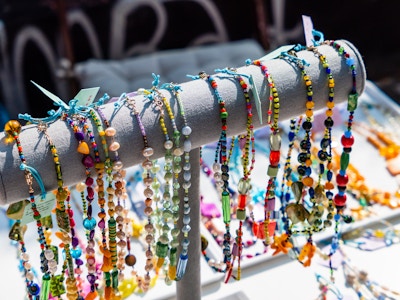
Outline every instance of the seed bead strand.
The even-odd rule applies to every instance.
[[[42,217],[37,207],[34,194],[33,183],[34,175],[33,175],[30,167],[28,167],[19,137],[19,133],[21,132],[21,124],[15,120],[10,120],[5,124],[4,131],[8,136],[7,140],[12,141],[16,143],[21,163],[21,168],[24,172],[26,182],[28,186],[29,194],[29,199],[34,220],[36,220],[37,229],[41,251],[40,255],[41,263],[41,271],[43,272],[41,293],[40,297],[44,299],[48,299],[50,291],[50,280],[56,271],[57,269],[57,263],[53,249],[47,244],[42,223]],[[31,292],[36,293],[40,292],[36,288],[36,286],[32,286],[33,290],[28,287],[28,293],[33,296]],[[26,269],[30,269],[28,264]]]
[[[146,187],[144,191],[145,201],[144,200],[145,206],[144,212],[148,219],[145,227],[146,235],[145,240],[147,244],[147,248],[145,253],[146,259],[145,269],[146,273],[143,278],[143,279],[138,276],[136,271],[132,272],[136,275],[139,286],[144,292],[147,292],[150,286],[151,276],[150,278],[150,273],[154,268],[153,259],[154,255],[152,249],[154,242],[154,226],[151,218],[153,213],[152,204],[152,197],[154,193],[151,187],[153,180],[151,169],[153,168],[153,164],[150,158],[153,155],[154,151],[149,145],[144,125],[141,120],[139,112],[136,107],[135,98],[128,97],[126,100],[127,105],[131,110],[135,116],[142,134],[144,146],[142,153],[145,159],[142,163],[142,168],[144,169],[143,176],[143,181]],[[128,266],[133,267],[136,263],[136,257],[130,253],[130,244],[128,241],[127,247],[128,253],[124,260]]]
[[[291,163],[292,153],[296,139],[302,123],[303,117],[302,115],[297,119],[290,119],[290,130],[288,134],[288,141],[289,141],[287,153],[283,170],[282,180],[281,187],[281,207],[282,221],[284,225],[284,230],[290,239],[291,234],[289,228],[289,220],[286,214],[286,207],[291,197],[290,189],[293,182],[292,179],[292,171]]]
[[[187,119],[185,113],[184,107],[179,91],[180,87],[171,83],[165,86],[174,96],[178,103],[179,112],[183,120],[182,134],[184,135],[183,152],[184,150],[183,177],[183,182],[182,187],[184,190],[184,194],[183,198],[184,202],[183,207],[184,208],[183,215],[183,226],[182,230],[183,234],[183,238],[181,242],[182,249],[179,258],[177,266],[177,271],[175,280],[180,280],[184,275],[186,270],[188,258],[188,249],[190,242],[188,236],[190,229],[190,215],[189,190],[191,186],[191,172],[190,155],[191,147],[190,134],[192,133],[192,129],[188,124]]]

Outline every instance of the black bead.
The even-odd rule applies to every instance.
[[[312,123],[308,121],[305,121],[304,123],[303,121],[302,128],[307,131],[311,130],[312,126]]]
[[[345,153],[350,153],[352,150],[352,148],[350,147],[344,147],[343,150]]]
[[[307,140],[302,140],[300,143],[300,148],[303,150],[307,150],[311,148],[311,142]]]
[[[304,176],[306,173],[306,168],[303,166],[299,166],[297,169],[297,171],[300,176]]]
[[[300,153],[297,158],[299,163],[305,163],[306,159],[307,161],[308,155],[307,153],[306,153]]]
[[[332,118],[330,117],[328,117],[324,122],[325,127],[330,128],[332,128],[334,124],[334,122]]]
[[[323,138],[320,143],[321,148],[325,149],[326,148],[329,146],[330,142],[330,140],[325,138]]]
[[[327,152],[320,150],[318,153],[318,158],[322,161],[326,161],[328,157],[328,156]]]

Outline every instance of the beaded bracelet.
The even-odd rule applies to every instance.
[[[154,226],[151,218],[153,213],[152,204],[152,197],[154,193],[151,187],[153,181],[153,177],[151,172],[153,164],[150,158],[153,155],[154,151],[149,145],[144,125],[141,120],[139,112],[136,107],[135,97],[125,97],[125,103],[134,115],[136,119],[143,137],[144,148],[142,152],[144,159],[142,166],[144,170],[143,175],[143,181],[145,185],[144,196],[146,197],[145,202],[145,206],[144,212],[147,217],[147,223],[145,226],[146,235],[145,240],[147,244],[147,249],[145,253],[147,259],[146,260],[145,269],[146,273],[142,279],[137,276],[137,282],[140,288],[145,292],[149,290],[151,280],[150,273],[154,268],[153,259],[154,255],[152,249],[154,242]],[[131,250],[129,241],[128,239],[127,247],[128,253],[125,259],[125,263],[132,268],[136,263],[136,257],[129,251]]]

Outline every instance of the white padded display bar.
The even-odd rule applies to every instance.
[[[201,79],[183,83],[181,95],[189,125],[192,129],[191,139],[193,148],[216,141],[219,139],[221,123],[219,113],[218,103],[209,84]],[[266,62],[279,94],[280,102],[280,121],[302,114],[305,110],[306,90],[299,68],[283,59],[274,59]],[[129,109],[124,105],[117,111],[112,103],[105,105],[103,111],[117,132],[116,139],[121,145],[119,155],[126,168],[142,162],[143,140],[136,120]],[[64,183],[68,186],[74,185],[86,177],[81,160],[82,156],[76,150],[78,144],[71,130],[64,121],[58,120],[49,127],[48,132],[57,148],[62,168]],[[38,132],[35,125],[23,126],[20,138],[28,165],[35,168],[40,174],[47,190],[55,189],[57,185],[53,162],[45,137]],[[23,173],[19,168],[20,161],[16,147],[1,143],[0,148],[0,204],[12,203],[27,197],[27,188]],[[227,121],[228,127],[227,134],[230,136],[245,132],[247,117],[243,93],[236,80],[223,74],[215,74],[220,94],[226,103],[226,108],[229,115]],[[333,47],[326,45],[318,46],[320,52],[326,55],[335,83],[335,103],[346,101],[352,85],[352,76],[344,60]],[[311,51],[298,51],[298,57],[307,61],[310,65],[306,67],[306,72],[312,78],[315,106],[316,110],[324,107],[328,97],[326,74],[318,59]],[[158,113],[154,112],[148,99],[138,96],[136,101],[138,109],[142,112],[142,118],[150,144],[155,150],[154,158],[163,156],[163,137],[158,120]],[[269,91],[264,77],[259,67],[251,65],[238,68],[238,73],[251,74],[257,86],[262,104],[264,123],[260,124],[256,115],[254,102],[254,129],[265,125]],[[366,77],[366,72],[361,56],[355,47],[347,41],[339,40],[339,44],[343,45],[345,49],[355,61],[357,73],[357,91],[361,94],[364,88]],[[169,99],[175,113],[178,127],[182,127],[182,120],[177,114],[177,104],[167,91],[162,91]],[[39,193],[39,187],[34,185],[35,192]],[[4,133],[1,132],[0,139],[4,141]],[[150,80],[148,86],[143,88],[151,88]],[[167,125],[171,124],[167,117]]]

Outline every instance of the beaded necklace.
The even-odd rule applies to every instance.
[[[325,55],[321,54],[317,47],[309,47],[309,49],[317,55],[323,68],[324,68],[327,76],[328,94],[328,98],[326,104],[327,108],[325,112],[326,117],[324,121],[325,128],[324,135],[320,143],[321,150],[319,150],[317,155],[320,161],[319,168],[320,170],[317,184],[315,188],[315,199],[318,204],[324,201],[323,191],[325,188],[326,192],[325,195],[328,200],[328,212],[327,220],[324,221],[324,226],[329,227],[333,217],[331,213],[333,210],[333,193],[330,191],[335,187],[331,181],[333,176],[332,169],[332,129],[334,122],[332,118],[334,105],[334,90],[335,82]],[[326,178],[327,180],[323,187],[321,183],[322,176],[325,172],[326,167]],[[317,218],[320,214],[318,210],[318,206],[314,206],[314,214]],[[325,161],[327,162],[325,167]]]
[[[129,237],[129,231],[128,227],[130,223],[130,219],[128,213],[125,203],[125,200],[127,196],[125,189],[125,182],[123,179],[125,176],[125,172],[123,169],[123,164],[119,158],[118,151],[120,147],[119,143],[115,141],[116,130],[111,125],[104,114],[100,106],[97,106],[97,111],[106,128],[104,131],[104,136],[110,139],[109,147],[105,147],[105,153],[109,153],[106,149],[113,152],[114,157],[113,161],[106,155],[106,164],[108,167],[106,169],[108,186],[107,186],[106,190],[108,194],[108,201],[114,203],[114,196],[117,196],[117,206],[115,207],[115,211],[118,215],[116,219],[118,230],[116,234],[119,240],[116,244],[121,248],[117,253],[117,259],[116,266],[119,271],[118,274],[118,282],[122,282],[124,279],[124,273],[123,273],[125,262],[126,249]],[[106,283],[109,287],[112,284],[115,296],[118,287],[115,273],[115,268],[112,274],[112,283],[110,278],[106,279]],[[123,201],[123,207],[121,204],[121,198]],[[110,219],[114,217],[110,215]]]
[[[307,243],[303,247],[299,254],[298,259],[305,267],[310,266],[312,258],[315,252],[315,246],[312,240],[312,233],[322,231],[325,226],[319,226],[323,223],[320,218],[323,214],[319,211],[319,207],[315,205],[315,197],[314,180],[311,176],[312,170],[311,149],[312,145],[311,140],[311,134],[313,118],[313,110],[315,104],[313,100],[312,81],[304,67],[309,64],[303,60],[299,59],[295,56],[295,52],[292,51],[291,54],[284,52],[281,57],[292,63],[293,62],[299,68],[306,87],[307,100],[306,103],[305,120],[302,124],[302,128],[305,130],[305,134],[300,144],[300,152],[297,159],[300,164],[297,168],[299,179],[291,184],[292,191],[296,201],[295,203],[289,203],[286,208],[287,215],[291,222],[289,229],[289,235],[303,233],[308,235]],[[316,207],[316,218],[308,212],[304,205],[307,190],[312,208]],[[299,229],[292,228],[298,223],[305,221],[306,219],[310,225]]]
[[[347,110],[349,113],[346,130],[343,135],[341,139],[341,143],[343,148],[340,160],[340,169],[336,177],[336,181],[339,192],[334,196],[333,202],[338,210],[338,214],[340,214],[342,209],[345,207],[347,198],[345,193],[348,180],[348,176],[346,174],[346,170],[349,164],[351,148],[354,143],[354,138],[351,130],[354,117],[354,113],[357,107],[358,99],[357,87],[356,82],[356,76],[357,74],[355,65],[354,60],[341,44],[335,41],[331,40],[332,41],[326,41],[323,43],[332,46],[338,53],[338,54],[344,58],[351,72],[352,78],[352,86],[350,91],[348,95],[348,99]]]
[[[218,84],[214,78],[214,77],[204,72],[201,72],[196,76],[187,75],[193,79],[199,79],[206,80],[211,87],[215,96],[218,101],[221,123],[221,133],[215,153],[215,160],[213,166],[215,183],[221,186],[221,197],[223,213],[223,218],[225,225],[225,231],[223,245],[224,263],[226,263],[228,272],[227,273],[226,280],[228,280],[232,271],[231,235],[230,230],[231,206],[231,200],[228,188],[229,184],[229,171],[227,147],[227,130],[228,128],[227,123],[228,113],[225,106],[225,102],[219,93],[218,88]]]
[[[61,275],[57,276],[57,280],[52,279],[52,283],[50,287],[51,295],[53,296],[59,296],[65,292],[65,288],[63,286],[64,278],[64,274],[67,273],[66,286],[67,286],[66,291],[69,298],[75,297],[75,299],[79,297],[77,281],[74,275],[74,266],[71,245],[71,232],[74,228],[70,224],[75,225],[70,220],[71,218],[66,208],[65,204],[69,199],[70,193],[67,187],[64,187],[61,166],[56,146],[53,142],[47,131],[47,124],[39,123],[38,126],[38,131],[42,132],[48,142],[50,150],[52,154],[57,178],[57,185],[56,198],[57,202],[56,209],[56,217],[58,226],[61,231],[55,234],[61,239],[64,250],[65,258]]]
[[[269,104],[267,114],[267,120],[270,128],[269,145],[270,149],[269,156],[269,165],[267,170],[267,174],[269,177],[265,193],[264,202],[264,243],[267,247],[271,242],[270,237],[273,233],[275,229],[275,222],[271,222],[271,216],[274,212],[275,204],[275,183],[279,168],[280,157],[281,139],[278,126],[279,115],[280,101],[277,89],[267,66],[259,60],[251,61],[247,59],[246,64],[248,65],[252,64],[259,67],[268,83],[269,91]],[[255,221],[254,224],[258,224]],[[255,231],[258,231],[255,227]]]
[[[255,162],[255,141],[253,127],[253,119],[251,99],[250,99],[248,86],[243,77],[246,76],[237,73],[235,69],[225,69],[221,70],[219,69],[215,72],[220,72],[232,75],[238,82],[243,92],[246,103],[247,120],[246,135],[240,137],[240,140],[244,140],[244,143],[239,142],[242,150],[241,162],[243,169],[243,174],[238,183],[237,190],[238,188],[238,201],[236,209],[236,217],[239,221],[239,226],[234,246],[238,250],[237,253],[238,263],[236,280],[240,280],[241,276],[241,265],[240,267],[243,247],[242,235],[243,237],[243,222],[246,218],[247,196],[248,198],[251,188],[251,183],[250,178]],[[251,158],[249,163],[250,151],[251,153]]]
[[[179,143],[180,133],[176,126],[175,119],[170,106],[165,96],[158,90],[159,80],[159,76],[153,74],[152,90],[148,90],[140,89],[139,92],[146,95],[146,97],[152,101],[155,111],[159,112],[159,122],[162,132],[165,137],[164,147],[166,151],[164,156],[165,160],[164,171],[165,169],[164,181],[165,179],[164,190],[161,205],[163,206],[161,216],[161,233],[156,244],[157,270],[164,266],[166,275],[165,279],[167,283],[175,279],[176,275],[177,251],[179,231],[177,227],[177,222],[179,218],[179,187],[178,178],[181,170],[180,161],[180,157],[183,153],[179,147]],[[166,110],[174,129],[174,135],[171,140],[165,121],[165,110]]]
[[[151,171],[153,164],[150,158],[153,155],[154,151],[149,145],[144,125],[141,120],[139,112],[136,107],[135,99],[132,97],[125,97],[125,103],[134,115],[136,119],[143,137],[144,148],[142,152],[144,159],[142,166],[144,170],[143,175],[143,181],[145,185],[144,194],[145,198],[145,207],[144,212],[147,217],[147,223],[145,226],[146,235],[145,240],[147,244],[147,248],[145,254],[147,259],[146,260],[145,269],[146,273],[142,279],[137,274],[136,279],[139,286],[144,292],[147,292],[150,286],[151,277],[150,276],[150,272],[154,269],[153,258],[154,255],[152,250],[152,246],[154,242],[154,226],[151,217],[153,213],[152,202],[152,197],[154,193],[151,187],[153,180],[153,175]],[[125,259],[125,263],[132,268],[136,263],[136,259],[135,255],[131,254],[131,248],[129,238],[127,244],[127,249],[128,253]]]
[[[189,190],[191,186],[191,167],[190,160],[191,142],[190,137],[192,130],[188,123],[185,113],[184,107],[180,95],[180,86],[171,83],[169,84],[164,84],[162,87],[170,91],[174,96],[178,102],[179,112],[183,120],[182,134],[184,135],[185,139],[183,145],[184,156],[183,173],[183,182],[182,187],[184,190],[184,194],[183,198],[184,202],[183,207],[183,229],[182,227],[183,237],[181,244],[182,248],[177,266],[176,280],[180,280],[184,275],[186,270],[188,258],[188,249],[190,241],[189,242],[188,236],[190,229],[190,215]]]
[[[63,113],[62,119],[72,128],[75,137],[78,142],[78,146],[77,151],[83,155],[82,162],[85,168],[85,173],[86,177],[85,182],[81,182],[76,185],[76,190],[80,193],[81,197],[83,212],[84,216],[83,225],[86,231],[87,242],[86,253],[86,264],[88,273],[87,278],[90,285],[90,291],[85,299],[92,300],[97,297],[97,288],[95,283],[97,279],[96,261],[95,254],[95,242],[94,237],[96,224],[97,224],[96,220],[92,215],[92,202],[94,199],[95,192],[93,187],[94,181],[91,175],[91,170],[99,160],[99,155],[97,145],[94,140],[94,137],[86,122],[86,118],[79,116],[74,116],[70,117],[67,113]],[[95,158],[91,157],[89,146],[84,140],[86,133],[91,141],[91,145],[95,153]],[[79,127],[78,124],[82,124],[82,131]],[[85,189],[86,191],[86,198],[85,195]]]
[[[42,278],[42,285],[41,292],[38,285],[32,282],[32,280],[26,277],[31,267],[28,261],[28,257],[25,255],[22,257],[26,264],[25,269],[28,271],[25,273],[28,295],[28,297],[31,298],[38,295],[40,290],[40,294],[41,299],[48,299],[50,291],[50,280],[56,271],[57,269],[57,263],[54,250],[46,241],[42,224],[42,217],[37,207],[34,194],[33,183],[34,178],[38,183],[41,189],[42,197],[45,190],[39,174],[35,169],[27,165],[26,160],[19,137],[21,130],[21,124],[15,120],[10,120],[5,125],[4,130],[7,134],[6,142],[10,143],[15,142],[17,146],[18,152],[21,162],[20,169],[24,171],[25,180],[28,186],[29,194],[29,200],[30,202],[34,220],[36,220],[37,229],[41,251],[40,257],[41,259],[41,269],[44,274]],[[22,253],[26,254],[25,244],[20,242]],[[23,241],[22,236],[19,240]]]
[[[124,218],[122,216],[123,207],[120,204],[120,199],[122,195],[122,183],[116,183],[115,189],[112,188],[113,177],[112,176],[112,163],[109,155],[109,151],[118,151],[120,144],[114,141],[108,146],[106,138],[106,134],[103,127],[102,122],[97,115],[94,108],[90,108],[89,114],[97,128],[98,133],[101,139],[102,146],[105,155],[105,159],[104,163],[98,161],[95,165],[97,172],[97,180],[96,178],[97,188],[98,202],[100,210],[98,214],[100,220],[97,224],[101,231],[102,235],[102,243],[100,250],[103,255],[103,263],[101,269],[104,274],[105,284],[104,295],[106,300],[111,299],[116,299],[119,297],[118,282],[120,272],[117,266],[119,252],[116,245],[119,245],[122,251],[126,245],[123,239],[125,235],[123,231]],[[103,176],[105,171],[107,175],[108,187],[107,186],[108,200],[108,213],[109,217],[108,224],[108,246],[107,244],[106,229],[105,197],[105,192]],[[115,206],[114,196],[119,200]],[[117,236],[121,239],[117,242]],[[115,218],[115,213],[118,216]]]
[[[162,102],[170,119],[173,129],[173,139],[172,162],[172,174],[173,172],[172,185],[171,209],[173,220],[173,227],[170,233],[173,239],[170,241],[169,258],[169,265],[167,275],[170,281],[176,279],[178,257],[177,248],[179,245],[179,240],[178,240],[180,231],[178,227],[180,198],[179,195],[180,186],[179,179],[182,169],[181,163],[182,161],[182,156],[185,150],[181,147],[180,142],[181,133],[178,129],[171,107],[166,97],[158,90],[159,80],[159,76],[153,74],[154,81],[152,89],[155,94]],[[185,218],[184,222],[190,222],[190,219]],[[188,229],[191,228],[187,226],[184,228]],[[188,223],[183,225],[190,225]],[[184,232],[183,227],[182,230]]]

